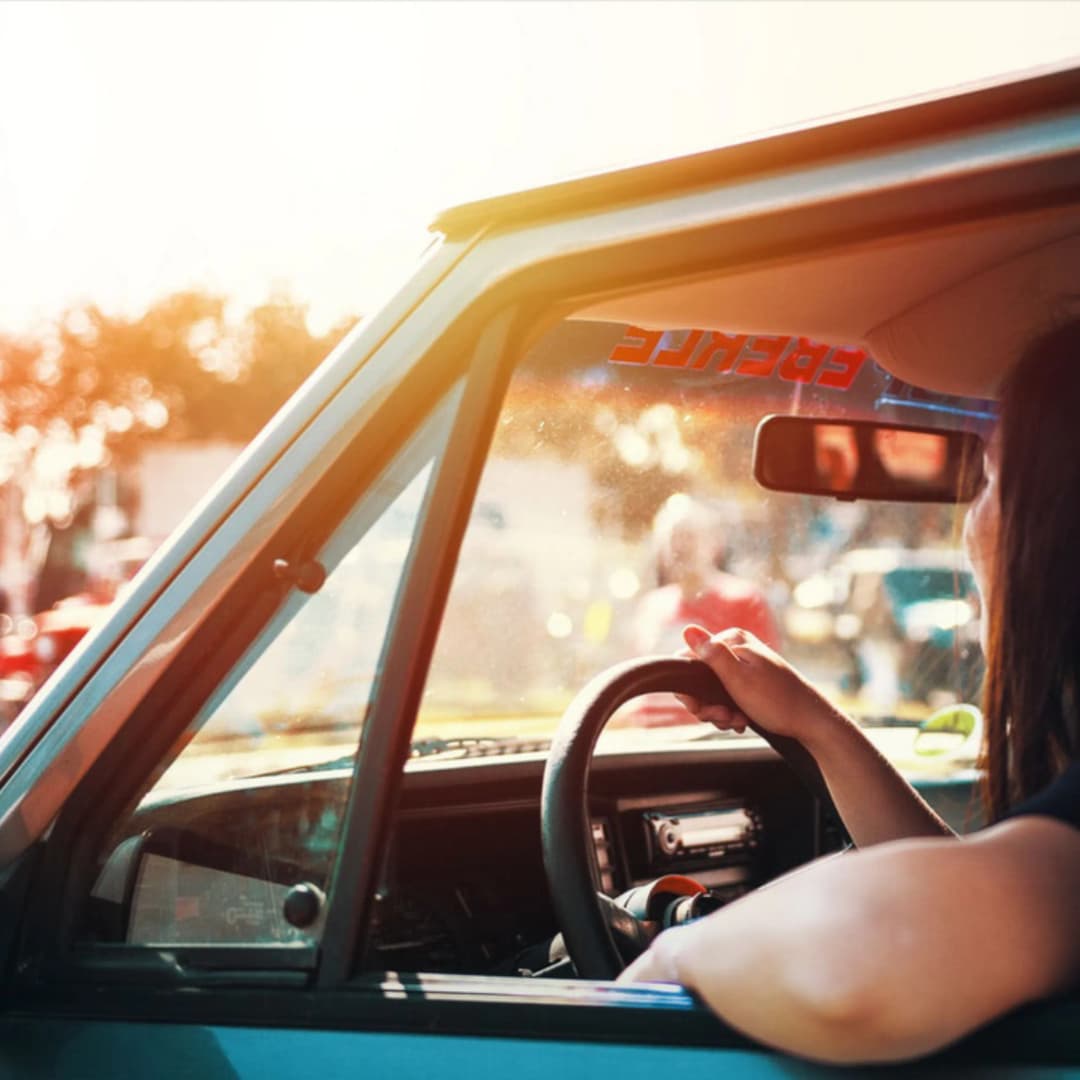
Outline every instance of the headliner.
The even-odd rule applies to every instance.
[[[575,318],[617,321],[650,328],[690,328],[806,336],[822,341],[865,346],[882,365],[907,381],[943,392],[991,398],[1005,370],[1031,336],[1067,314],[1080,312],[1080,207],[1073,206],[847,247],[833,252],[607,298],[576,313]]]

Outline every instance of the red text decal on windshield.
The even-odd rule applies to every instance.
[[[691,330],[678,346],[660,347],[668,332],[628,327],[626,334],[608,357],[609,362],[642,366],[665,367],[690,371],[712,372],[762,378],[777,376],[783,380],[839,390],[849,389],[868,357],[864,350],[848,347],[836,347],[814,342],[804,337],[732,334],[712,331]]]

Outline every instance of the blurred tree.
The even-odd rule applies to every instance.
[[[344,336],[356,320],[348,319],[338,323],[322,336],[313,336],[307,328],[307,308],[283,295],[278,295],[249,312],[242,331],[241,370],[234,384],[232,398],[233,414],[225,420],[230,427],[230,437],[247,440],[254,436],[292,393]]]
[[[0,336],[0,484],[16,484],[21,493],[23,514],[28,523],[49,522],[64,529],[93,489],[88,480],[107,465],[131,462],[151,439],[249,441],[355,321],[347,319],[322,336],[309,332],[304,305],[278,294],[240,319],[231,318],[225,297],[191,290],[166,296],[137,317],[111,316],[91,304],[69,310],[49,330],[32,340]]]

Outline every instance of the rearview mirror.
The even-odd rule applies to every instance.
[[[976,495],[982,476],[983,440],[975,433],[894,425],[870,421],[827,420],[805,417],[774,416],[765,418],[756,429],[754,448],[754,477],[765,489],[828,496],[846,500],[862,499],[922,502],[967,502]]]

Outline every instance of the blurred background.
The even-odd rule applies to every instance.
[[[138,568],[315,365],[410,269],[429,239],[425,224],[444,205],[498,191],[711,147],[752,133],[1066,59],[1080,54],[1080,7],[1069,3],[510,3],[147,3],[8,3],[0,5],[0,630],[0,719],[9,720],[40,681],[102,615]]]

